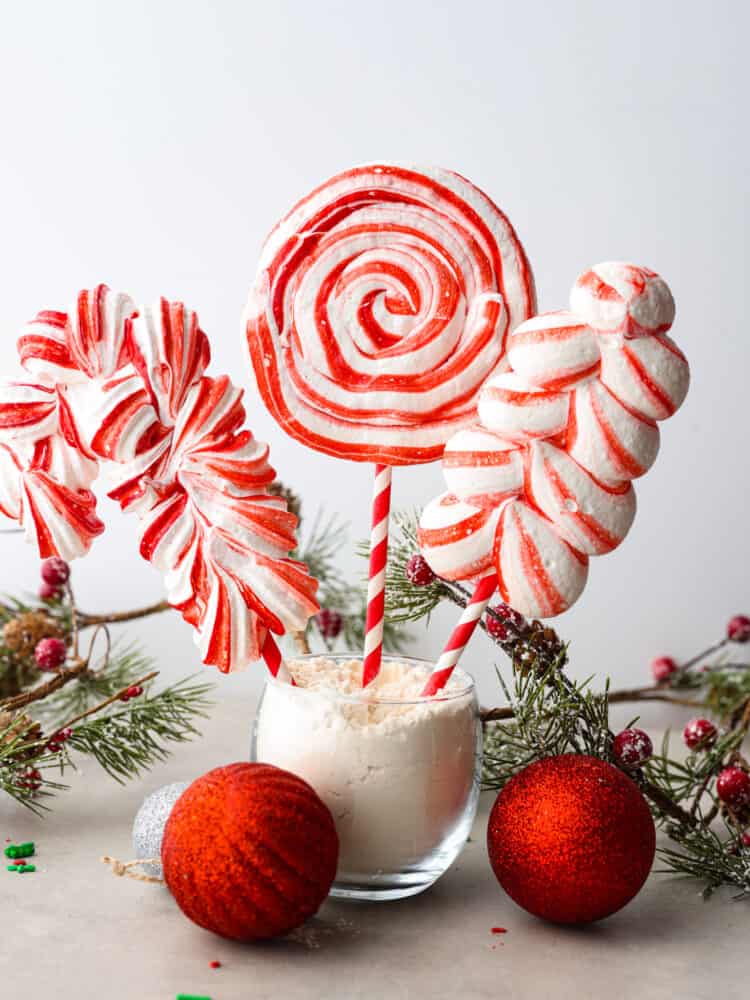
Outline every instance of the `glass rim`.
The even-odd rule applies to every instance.
[[[453,677],[457,674],[467,682],[459,688],[447,691],[443,688],[435,695],[403,697],[405,698],[381,697],[368,692],[368,687],[356,693],[342,693],[331,687],[319,688],[298,688],[299,691],[326,697],[333,701],[350,704],[365,705],[382,705],[403,706],[455,701],[475,693],[475,683],[473,677],[457,666],[454,670]],[[288,664],[319,659],[331,660],[335,662],[355,660],[363,661],[361,652],[294,654],[286,659]],[[436,664],[433,661],[418,657],[396,654],[383,654],[383,662],[394,662],[428,667],[432,673]],[[281,681],[276,677],[269,675],[265,683],[280,688],[294,688],[285,681]]]

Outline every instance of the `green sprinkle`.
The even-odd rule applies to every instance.
[[[28,865],[24,865],[18,868],[20,873],[32,873],[36,871],[35,865],[30,864]]]
[[[211,1000],[211,998],[207,996],[201,996],[181,993],[176,995],[176,1000]]]
[[[12,872],[14,872],[18,870],[18,866],[14,864],[15,865],[8,865],[7,867],[7,871]]]
[[[18,845],[13,844],[5,848],[5,856],[11,859],[29,857],[35,854],[35,842],[26,842]]]

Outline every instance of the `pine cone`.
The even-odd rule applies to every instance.
[[[268,488],[268,492],[275,496],[281,497],[286,501],[288,509],[293,514],[299,519],[301,515],[301,500],[291,489],[287,487],[280,481],[276,479]]]
[[[562,665],[560,659],[564,652],[564,646],[554,630],[537,620],[519,622],[514,625],[515,633],[500,645],[511,659],[514,669],[525,675],[530,672],[542,673],[555,664]]]
[[[42,639],[47,637],[64,638],[60,625],[43,611],[23,612],[5,624],[2,631],[3,644],[12,652],[23,658],[32,656],[37,643]]]
[[[40,724],[34,721],[24,713],[0,712],[0,744],[9,744],[20,737],[24,744],[36,742],[42,738],[42,729]],[[32,757],[37,756],[36,751],[29,747],[23,754],[19,754],[19,758]]]

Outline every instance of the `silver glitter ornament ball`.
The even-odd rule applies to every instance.
[[[158,789],[145,798],[135,817],[132,832],[132,843],[136,858],[140,859],[160,857],[162,839],[165,826],[175,803],[191,782],[175,782]],[[145,872],[156,877],[162,877],[162,867],[160,863],[142,866]]]

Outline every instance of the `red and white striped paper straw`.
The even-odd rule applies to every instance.
[[[497,575],[494,573],[479,580],[431,675],[421,693],[423,697],[432,696],[442,689],[448,681],[464,649],[468,643],[497,586]]]
[[[271,674],[277,681],[294,685],[294,681],[288,667],[285,662],[282,656],[281,651],[272,633],[269,630],[265,641],[261,650],[261,654]]]
[[[372,511],[372,523],[370,545],[370,557],[366,617],[362,683],[364,688],[375,679],[380,671],[382,659],[385,591],[392,470],[388,465],[376,464]]]

